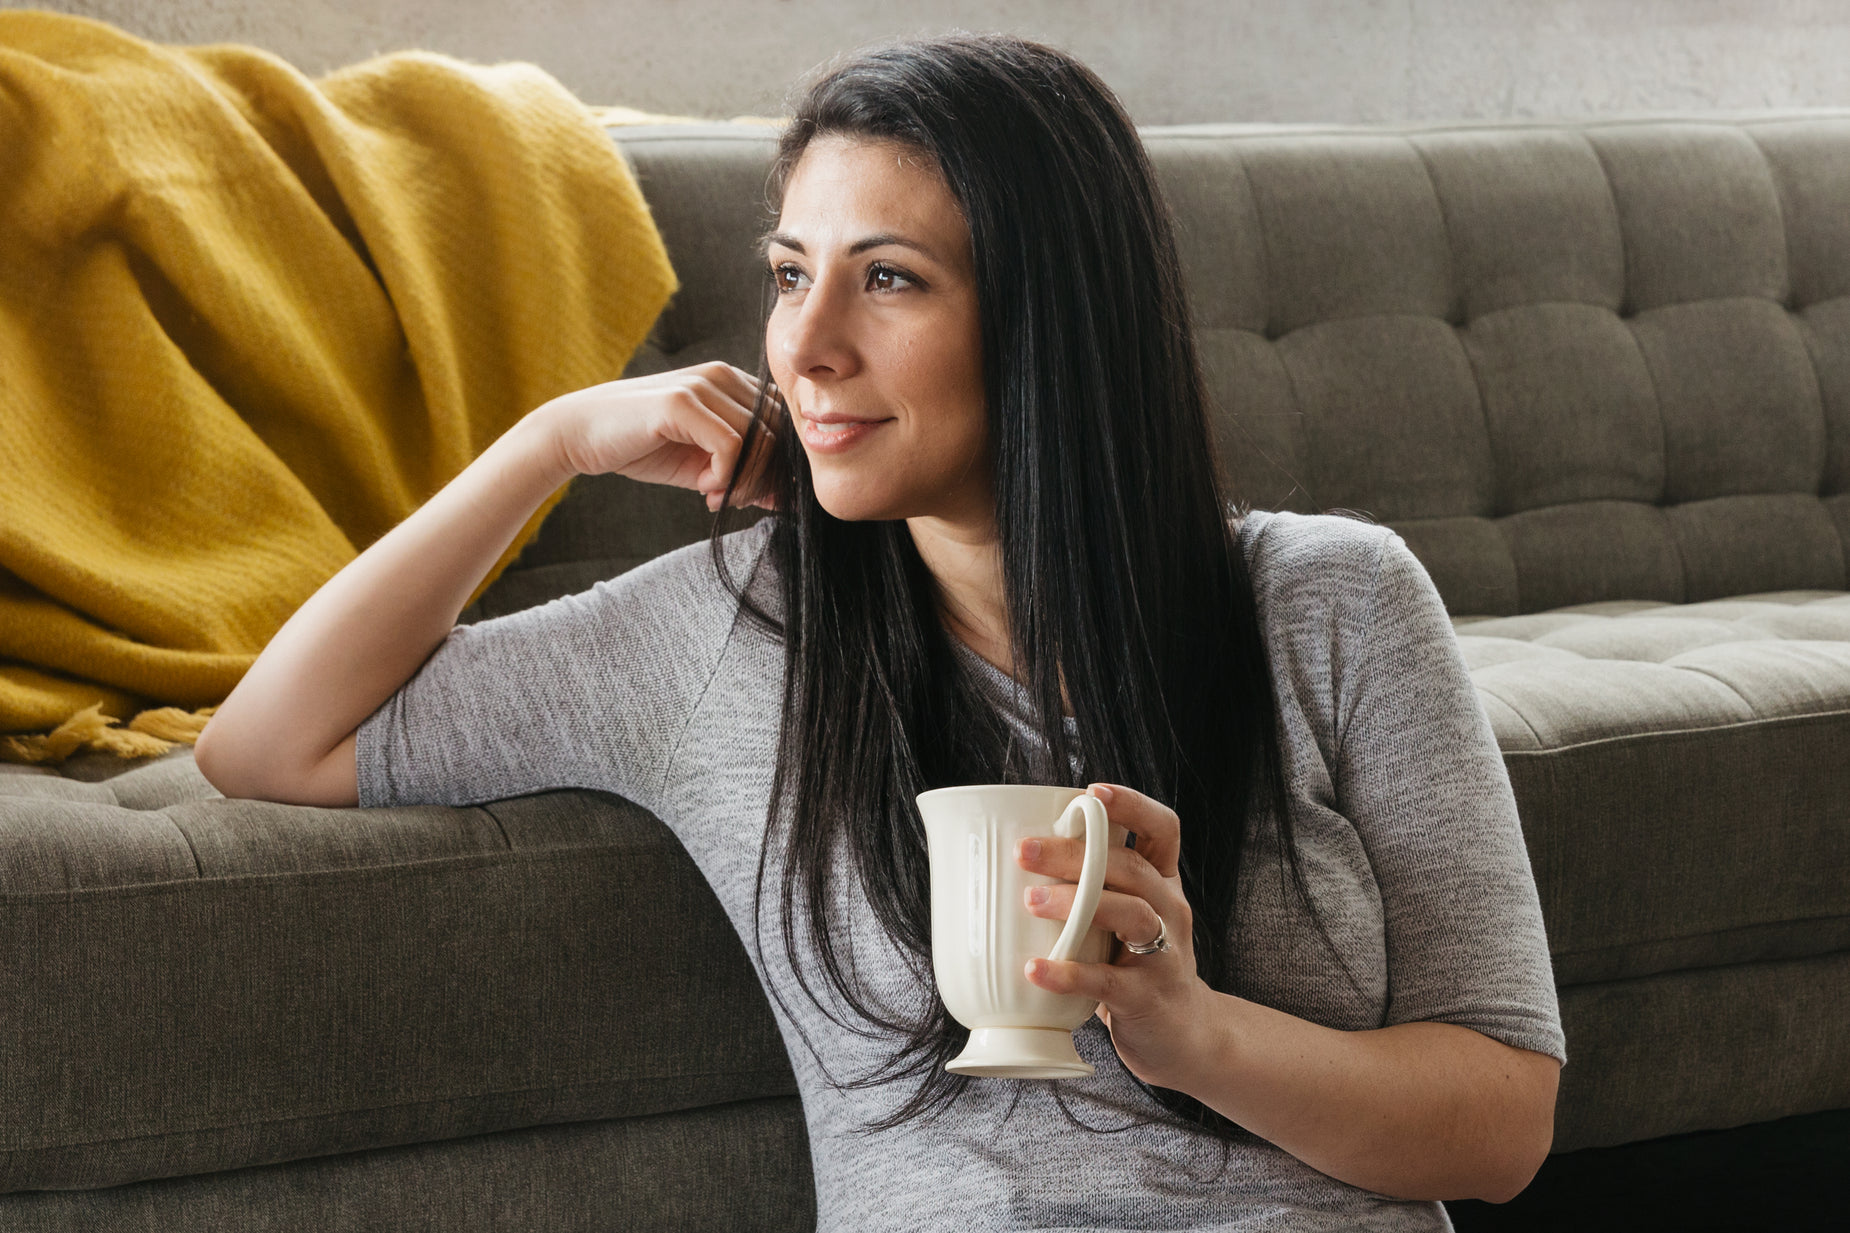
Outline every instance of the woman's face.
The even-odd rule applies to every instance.
[[[993,518],[978,306],[968,229],[954,197],[934,166],[910,146],[832,135],[813,140],[788,178],[778,224],[766,247],[777,295],[765,338],[770,371],[789,408],[810,466],[819,503],[833,516],[847,520],[935,517],[961,522]]]

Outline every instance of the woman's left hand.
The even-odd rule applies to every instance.
[[[1119,1056],[1137,1079],[1156,1086],[1174,1086],[1170,1077],[1189,1073],[1209,1046],[1199,1033],[1213,1020],[1208,1003],[1213,990],[1198,976],[1192,942],[1192,912],[1179,879],[1180,827],[1176,812],[1131,788],[1094,783],[1088,790],[1105,805],[1109,820],[1136,835],[1136,848],[1112,848],[1093,927],[1115,933],[1120,943],[1148,944],[1166,927],[1170,950],[1138,956],[1122,946],[1109,964],[1034,959],[1026,966],[1029,982],[1052,992],[1099,999],[1098,1016],[1108,1029]],[[1028,911],[1035,916],[1064,920],[1070,915],[1084,856],[1084,839],[1041,838],[1022,841],[1016,857],[1022,868],[1066,881],[1026,891]]]

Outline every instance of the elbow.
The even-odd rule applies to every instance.
[[[193,752],[195,766],[210,785],[227,798],[247,798],[251,795],[237,773],[236,762],[225,749],[222,731],[215,733],[216,717],[207,723],[196,739]]]
[[[199,735],[194,748],[195,765],[209,784],[227,798],[335,808],[352,807],[358,805],[358,786],[352,734],[330,751],[305,762],[285,761],[281,755],[256,744],[237,729],[214,728],[219,722],[216,716]]]
[[[1493,1204],[1506,1203],[1518,1196],[1533,1181],[1548,1153],[1544,1151],[1529,1158],[1511,1161],[1501,1165],[1492,1176],[1486,1178],[1487,1185],[1474,1197]]]
[[[211,786],[228,799],[275,800],[274,791],[276,786],[259,773],[260,762],[239,746],[237,730],[224,728],[216,715],[207,724],[195,741],[193,755],[196,768]]]
[[[1505,1203],[1517,1197],[1531,1183],[1550,1153],[1553,1139],[1555,1099],[1554,1084],[1549,1083],[1545,1100],[1538,1098],[1520,1119],[1513,1119],[1493,1159],[1488,1162],[1477,1193],[1470,1196],[1495,1204]]]

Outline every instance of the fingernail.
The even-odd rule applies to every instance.
[[[1113,797],[1113,791],[1109,786],[1102,784],[1092,784],[1089,789],[1092,795],[1102,803],[1109,804]]]
[[[1027,962],[1025,969],[1027,976],[1032,979],[1043,975],[1046,969],[1045,960],[1034,959]]]
[[[1037,886],[1029,889],[1027,893],[1027,899],[1030,904],[1037,905],[1045,903],[1048,898],[1047,887]]]
[[[1028,839],[1021,842],[1021,855],[1023,859],[1032,860],[1038,859],[1041,854],[1041,843],[1035,839]]]

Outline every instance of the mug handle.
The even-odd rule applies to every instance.
[[[1073,907],[1060,936],[1047,957],[1051,960],[1069,960],[1074,957],[1091,926],[1102,892],[1108,858],[1109,825],[1105,806],[1095,797],[1087,794],[1076,798],[1069,804],[1055,825],[1055,834],[1063,839],[1077,837],[1080,827],[1074,815],[1076,809],[1084,813],[1085,852]]]

